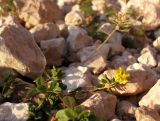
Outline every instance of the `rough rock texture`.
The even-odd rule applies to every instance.
[[[97,92],[91,96],[91,97],[81,104],[82,105],[94,112],[96,115],[100,117],[106,119],[104,120],[108,120],[110,119],[115,115],[115,111],[117,100],[116,96],[109,94],[105,92],[101,91],[102,92]]]
[[[15,3],[17,7],[18,14],[20,18],[21,19],[26,23],[26,27],[28,27],[28,28],[36,25],[42,23],[44,23],[56,21],[62,19],[62,13],[58,7],[55,1],[51,0],[35,0],[37,1],[31,0],[14,0]]]
[[[72,11],[68,13],[65,17],[65,23],[70,26],[77,26],[81,25],[85,22],[85,18],[83,14],[79,11]]]
[[[160,29],[158,29],[154,31],[154,35],[156,39],[157,38],[160,36]]]
[[[153,42],[153,46],[158,50],[160,50],[160,37],[159,37]]]
[[[87,31],[86,31],[83,29],[79,27],[74,26],[70,26],[68,29],[69,33],[69,36],[67,38],[67,43],[69,47],[70,51],[76,52],[81,49],[92,44],[93,43],[93,39],[89,36],[87,35]]]
[[[119,55],[115,56],[111,59],[111,63],[114,68],[123,67],[123,68],[127,68],[128,66],[134,64],[132,63],[136,63],[136,59],[130,52],[126,51],[125,50],[121,56]]]
[[[129,80],[128,78],[128,83],[126,85],[122,85],[113,89],[113,93],[117,94],[118,95],[128,95],[126,96],[134,95],[144,92],[148,90],[155,84],[157,80],[157,76],[155,74],[154,76],[152,72],[145,70],[147,71],[137,70],[132,70],[128,72],[131,74],[131,78]],[[107,78],[112,78],[114,76],[115,70],[108,70],[103,73],[104,74],[105,74],[109,77]],[[99,79],[101,79],[102,78],[100,74]]]
[[[127,101],[120,101],[117,106],[117,113],[119,117],[122,117],[120,118],[125,120],[126,119],[133,119],[134,117],[135,112],[137,108],[136,106],[131,103]]]
[[[24,28],[20,25],[13,21],[15,20],[11,17],[7,19],[6,20],[2,25],[0,29],[0,59],[0,66],[3,67],[14,69],[23,75],[29,76],[30,77],[34,77],[40,74],[44,71],[46,63],[46,60],[43,54],[33,39],[30,33]]]
[[[28,109],[29,107],[27,103],[23,103],[15,104],[7,102],[1,105],[0,106],[0,121],[27,121],[28,117],[29,119]]]
[[[88,46],[93,44],[93,41],[92,36],[91,38],[88,34],[87,36],[87,31],[86,31],[83,29],[79,27],[73,26],[69,26],[68,28],[69,34],[67,38],[68,53],[67,57],[71,62],[79,60],[77,58],[77,52],[81,49]]]
[[[0,96],[0,103],[1,105],[4,101],[4,99],[1,93]]]
[[[65,75],[64,76],[63,80],[62,81],[66,86],[67,84],[67,88],[68,92],[72,91],[79,87],[88,87],[92,86],[91,82],[92,83],[91,73],[89,72],[87,67],[77,66],[79,67],[73,66],[71,64],[71,66],[64,70]]]
[[[142,97],[143,98],[139,101],[139,105],[141,106],[145,106],[149,108],[158,110],[160,113],[160,100],[159,102],[160,94],[160,80],[158,80],[156,84],[152,87],[146,95]]]
[[[148,46],[142,49],[144,50],[141,51],[141,55],[142,56],[138,57],[138,62],[139,62],[146,65],[151,67],[155,67],[157,65],[156,56],[156,52],[155,48],[150,47],[152,46]]]
[[[103,45],[99,50],[98,48],[98,51],[96,46],[92,46],[87,48],[82,49],[81,53],[80,51],[79,53],[81,57],[80,57],[85,66],[86,66],[92,69],[92,70],[94,74],[98,74],[102,72],[107,66],[108,65],[106,60],[107,60],[108,55],[110,47],[108,44]]]
[[[121,44],[113,43],[108,43],[109,48],[110,46],[110,51],[109,56],[119,55],[119,54],[123,53],[125,49]]]
[[[129,7],[131,6],[135,8],[138,13],[142,16],[143,16],[143,21],[146,25],[147,27],[145,28],[149,30],[154,29],[160,25],[160,1],[158,0],[129,0],[128,4],[126,5]]]
[[[150,109],[146,107],[139,107],[136,111],[135,113],[136,121],[160,121],[160,116],[156,110]]]
[[[62,58],[66,52],[65,51],[65,42],[64,38],[54,38],[56,39],[44,40],[46,41],[41,41],[40,44],[41,49],[42,49],[47,61],[47,65],[54,66],[52,65],[56,66],[60,66],[61,65],[63,60]]]
[[[43,40],[46,40],[58,37],[60,36],[60,31],[57,25],[53,23],[46,23],[44,24],[39,24],[34,27],[35,28],[30,29],[30,31],[36,42],[39,42]]]

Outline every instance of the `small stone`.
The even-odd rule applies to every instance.
[[[153,46],[158,50],[160,50],[160,37],[159,37],[153,42]]]
[[[26,27],[29,28],[35,26],[39,24],[51,22],[54,22],[58,20],[61,20],[63,17],[61,10],[60,10],[55,1],[51,0],[35,0],[37,1],[29,0],[14,0],[15,5],[16,3],[17,11],[19,12],[17,12],[20,19],[22,19],[25,23]]]
[[[81,105],[85,106],[86,108],[94,112],[97,116],[102,118],[106,120],[110,120],[115,114],[115,111],[117,100],[116,96],[112,95],[102,91],[94,93],[91,97],[82,103]]]
[[[141,106],[145,106],[152,109],[157,110],[159,113],[160,111],[160,100],[159,102],[160,94],[160,88],[159,90],[160,86],[160,80],[158,80],[156,84],[150,89],[146,95],[142,97],[143,98],[139,101],[139,105]]]
[[[119,68],[120,67],[127,68],[128,66],[133,64],[136,63],[136,59],[130,52],[126,51],[125,50],[121,56],[119,55],[115,56],[111,59],[111,63],[114,68]]]
[[[121,121],[123,120],[117,119],[113,119],[110,121]]]
[[[66,53],[65,48],[65,42],[64,38],[54,38],[56,39],[52,39],[43,41],[42,40],[40,44],[41,48],[42,49],[47,61],[47,65],[51,66],[55,65],[53,66],[60,66],[62,64],[63,58],[62,58],[65,54]]]
[[[160,37],[160,29],[156,30],[155,30],[154,34],[155,38],[156,38]]]
[[[160,24],[160,12],[159,14],[160,8],[160,1],[158,0],[129,0],[129,3],[128,1],[127,6],[128,8],[132,6],[134,9],[135,7],[136,12],[140,13],[139,14],[139,16],[143,16],[143,18],[142,22],[145,23],[146,28],[147,30],[151,30],[157,28]]]
[[[156,110],[150,109],[146,107],[139,107],[136,111],[135,113],[136,121],[160,121],[160,116]]]
[[[140,58],[139,56],[138,58],[138,62],[139,62],[146,65],[150,67],[155,67],[157,65],[156,56],[156,50],[153,48],[149,46],[145,47],[141,52]]]
[[[120,101],[117,106],[117,111],[118,117],[121,117],[121,119],[133,119],[134,118],[135,112],[137,108],[136,106],[131,103],[127,101]]]
[[[78,27],[72,26],[70,27],[68,27],[69,35],[67,39],[67,41],[70,51],[72,51],[76,52],[81,49],[92,44],[93,43],[93,39],[89,36],[88,36],[86,31],[83,29]]]
[[[78,26],[82,25],[85,21],[85,18],[83,14],[79,11],[72,11],[68,13],[65,17],[65,21],[66,25],[71,26]]]
[[[87,56],[86,60],[83,61],[84,65],[92,69],[92,70],[94,74],[98,74],[105,70],[105,69],[107,66],[108,65],[107,60],[108,55],[110,48],[111,47],[107,44],[106,44],[101,47],[101,48],[97,50],[97,46],[93,51],[88,52],[84,52],[87,50],[87,47],[85,51],[85,48],[81,51],[82,59],[85,58],[83,54],[84,53],[86,53],[86,58]]]
[[[118,55],[124,52],[125,50],[125,49],[121,44],[113,43],[108,43],[108,44],[110,47],[110,51],[109,56],[113,56]]]
[[[64,73],[65,73],[64,77],[62,81],[66,86],[67,84],[67,91],[69,92],[74,90],[80,87],[88,87],[92,86],[92,78],[89,77],[91,77],[91,73],[89,71],[87,67],[77,66],[79,67],[73,66],[71,66],[67,68],[65,70],[64,68]]]
[[[32,35],[37,43],[43,40],[46,40],[59,37],[60,35],[60,31],[57,25],[53,23],[46,23],[44,24],[39,24],[34,27],[35,28],[30,29],[30,31]]]
[[[29,107],[27,103],[22,103],[16,104],[7,102],[0,105],[0,121],[27,121],[27,120],[29,117],[29,110],[28,112]]]

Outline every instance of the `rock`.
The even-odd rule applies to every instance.
[[[110,121],[121,121],[123,120],[117,119],[113,119]]]
[[[54,21],[61,20],[63,17],[62,13],[58,7],[55,1],[51,0],[37,0],[36,2],[32,0],[14,0],[14,2],[16,5],[18,13],[19,18],[23,20],[25,22],[26,26],[27,27],[29,28],[36,25],[43,23],[53,22]]]
[[[68,35],[68,30],[67,26],[64,21],[60,21],[62,20],[56,22],[56,23],[60,31],[61,37],[62,35],[65,39]]]
[[[154,29],[160,25],[160,12],[159,14],[160,8],[160,1],[158,0],[131,0],[127,3],[127,7],[131,7],[131,5],[134,9],[135,7],[136,13],[137,11],[139,15],[142,16],[143,16],[142,22],[145,23],[147,31],[148,30]]]
[[[85,18],[83,14],[79,11],[72,11],[68,13],[65,17],[65,21],[66,25],[73,26],[79,26],[83,24],[84,22],[85,24]]]
[[[94,46],[90,46],[83,48],[77,52],[78,59],[82,62],[82,63],[86,61],[89,57],[90,56],[94,53],[92,52],[95,51],[97,47],[98,46],[92,45]]]
[[[67,84],[67,91],[69,92],[74,90],[80,87],[88,87],[92,86],[92,78],[89,77],[91,77],[91,73],[89,71],[87,67],[77,66],[79,67],[73,66],[71,66],[69,67],[65,69],[64,68],[64,73],[65,73],[64,77],[62,81],[66,86]]]
[[[93,0],[92,3],[92,9],[95,11],[97,11],[103,14],[105,12],[105,8],[106,6],[105,7],[106,1],[104,0]]]
[[[99,50],[98,48],[98,51],[96,46],[91,46],[87,48],[82,49],[78,54],[80,55],[81,62],[85,64],[84,65],[92,69],[92,70],[94,74],[98,74],[102,72],[107,66],[108,65],[107,60],[108,55],[110,47],[108,44],[103,45]]]
[[[111,63],[114,68],[123,67],[123,68],[127,68],[128,66],[133,64],[136,63],[136,59],[130,52],[126,51],[125,50],[121,56],[118,56],[120,55],[115,56],[111,59]]]
[[[136,111],[135,113],[136,121],[160,121],[160,116],[156,110],[150,109],[146,107],[139,107]]]
[[[131,103],[127,101],[120,101],[117,106],[117,111],[118,117],[121,117],[119,118],[124,120],[129,119],[127,120],[131,119],[130,120],[134,119],[134,115],[137,108],[136,106]]]
[[[110,47],[110,51],[109,56],[112,56],[117,55],[123,53],[125,49],[121,44],[113,43],[108,43],[108,44]]]
[[[46,60],[43,54],[40,49],[35,42],[32,37],[30,33],[24,28],[19,24],[16,24],[16,22],[14,22],[14,19],[10,17],[9,20],[4,22],[0,29],[0,59],[1,57],[0,63],[0,67],[4,67],[14,69],[23,75],[30,77],[35,77],[43,72],[45,68],[46,62]]]
[[[128,83],[124,85],[116,86],[118,87],[113,88],[113,90],[112,90],[114,94],[119,95],[123,95],[128,96],[135,95],[139,94],[148,90],[155,84],[157,80],[157,76],[153,75],[151,72],[146,70],[147,71],[137,70],[130,70],[132,71],[127,71],[129,72],[131,76],[128,80]],[[103,74],[107,75],[107,77],[111,79],[112,78],[114,77],[115,70],[111,69],[113,70],[108,70],[103,73]],[[100,75],[99,78],[100,80],[102,77],[102,75]]]
[[[88,37],[87,33],[84,29],[74,26],[70,26],[69,28],[68,26],[69,35],[67,39],[67,41],[70,51],[72,51],[76,52],[81,49],[92,44],[93,43],[93,39],[89,36]]]
[[[68,26],[69,36],[67,38],[68,54],[67,57],[69,61],[73,62],[78,61],[77,56],[77,52],[81,49],[93,44],[93,39],[91,37],[87,35],[87,33],[84,29],[74,26],[70,26],[69,28]]]
[[[155,70],[159,75],[160,73],[160,55],[157,55],[157,62],[158,62],[156,67]]]
[[[0,103],[1,105],[4,101],[4,99],[1,93],[0,96]]]
[[[30,31],[36,42],[39,42],[43,40],[46,40],[58,37],[60,36],[60,31],[57,25],[53,23],[46,23],[44,24],[39,24],[34,27],[35,28],[30,29]]]
[[[158,110],[160,113],[160,100],[159,102],[160,94],[160,89],[159,91],[160,85],[160,78],[155,85],[150,89],[146,95],[142,97],[143,98],[139,101],[139,105],[141,106],[145,106],[152,109]]]
[[[112,36],[109,38],[107,42],[109,43],[116,44],[120,44],[121,46],[122,42],[122,34],[118,32],[114,32]],[[110,23],[105,23],[103,24],[102,24],[98,30],[100,32],[104,33],[108,35],[111,33],[112,33],[112,32],[114,28]]]
[[[98,30],[100,32],[104,33],[108,35],[109,34],[113,31],[114,27],[109,23],[108,22],[103,24],[102,24]],[[114,32],[117,33],[119,32]],[[113,41],[114,41],[114,40],[113,39]]]
[[[41,49],[42,49],[47,61],[47,65],[51,66],[55,65],[53,66],[60,66],[62,64],[63,58],[62,58],[66,52],[65,49],[65,42],[64,38],[54,38],[56,39],[44,40],[46,41],[41,41],[40,45]]]
[[[154,35],[156,39],[157,38],[160,36],[160,29],[158,29],[154,31]]]
[[[7,103],[2,103],[4,104],[0,105],[0,121],[27,121],[27,120],[29,117],[29,113],[28,109],[29,107],[27,103],[21,103],[17,104],[6,102]]]
[[[155,67],[157,64],[157,62],[155,58],[156,58],[156,50],[153,48],[149,46],[145,47],[141,52],[140,58],[139,56],[138,58],[138,62],[139,62],[146,65],[151,67]]]
[[[108,120],[112,118],[115,114],[115,111],[117,100],[116,96],[112,95],[102,91],[94,93],[91,97],[82,103],[81,105],[85,106],[86,108],[94,112],[97,116],[102,118],[106,120]]]
[[[110,43],[121,45],[122,43],[122,34],[118,32],[115,32],[108,41]]]
[[[153,42],[153,46],[158,50],[160,50],[160,37],[159,37]]]

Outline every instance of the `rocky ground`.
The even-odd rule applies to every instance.
[[[0,19],[0,121],[54,121],[145,121],[160,121],[160,54],[160,0],[1,0]],[[76,105],[85,107],[83,113],[76,113]],[[78,111],[83,110],[79,106]]]

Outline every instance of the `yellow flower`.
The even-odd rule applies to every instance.
[[[125,84],[129,81],[127,80],[130,76],[129,72],[128,72],[122,68],[120,68],[122,67],[118,68],[115,72],[114,78],[116,83],[121,84]]]

